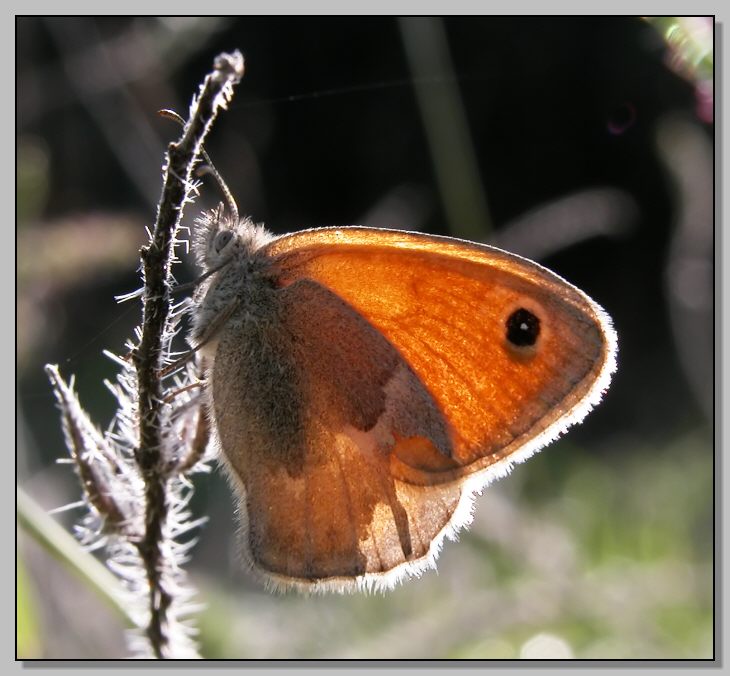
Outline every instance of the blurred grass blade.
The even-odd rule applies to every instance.
[[[129,627],[136,626],[122,603],[123,590],[118,581],[100,562],[82,548],[77,541],[52,518],[21,488],[17,486],[17,515],[18,523],[26,532],[69,569],[77,575],[104,600]]]
[[[41,657],[39,636],[40,632],[37,616],[37,607],[30,586],[24,563],[21,557],[17,555],[16,560],[17,581],[16,586],[16,659],[32,659]]]
[[[485,195],[467,119],[460,93],[457,86],[442,20],[433,17],[399,18],[398,23],[407,56],[414,79],[415,90],[451,234],[463,238],[482,240],[492,229]],[[443,77],[437,88],[429,80],[435,76]]]

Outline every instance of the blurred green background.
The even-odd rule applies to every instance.
[[[70,466],[55,463],[67,454],[43,364],[57,361],[66,377],[75,372],[81,400],[101,428],[110,421],[115,402],[102,383],[116,375],[102,349],[119,353],[140,316],[137,304],[117,305],[113,296],[137,288],[138,249],[154,219],[164,147],[179,131],[155,112],[162,107],[186,112],[190,98],[218,52],[240,47],[247,57],[247,74],[207,145],[242,210],[277,233],[321,225],[366,225],[403,228],[491,242],[539,260],[595,298],[613,316],[620,340],[619,370],[604,401],[579,427],[491,487],[477,501],[474,525],[455,543],[446,541],[438,568],[384,596],[274,597],[252,583],[237,563],[232,501],[220,472],[197,476],[193,512],[208,517],[188,567],[205,608],[198,617],[204,657],[279,658],[710,658],[714,655],[713,598],[714,477],[713,473],[714,303],[712,20],[702,19],[476,17],[405,20],[393,18],[25,18],[17,18],[17,292],[18,484],[46,510],[76,502],[80,490]],[[122,624],[104,603],[28,534],[18,530],[18,658],[113,658],[127,655]],[[196,210],[217,203],[219,192],[209,184],[184,220],[190,226]],[[52,517],[70,530],[74,511]],[[187,261],[176,276],[191,280],[195,271]]]

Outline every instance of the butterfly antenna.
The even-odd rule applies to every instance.
[[[230,190],[222,177],[215,167],[206,150],[202,146],[200,152],[205,162],[204,166],[198,168],[197,172],[200,176],[203,173],[210,173],[216,180],[225,198],[234,223],[237,224],[239,220],[239,215],[237,205]],[[168,109],[164,109],[157,112],[161,116],[170,119],[185,127],[185,121],[179,114],[172,110]]]
[[[201,148],[201,152],[206,164],[198,169],[199,175],[203,173],[210,173],[217,181],[226,201],[233,220],[234,225],[238,224],[239,218],[237,205],[229,188],[213,164],[205,150]]]

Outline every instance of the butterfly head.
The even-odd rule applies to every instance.
[[[255,224],[248,218],[240,220],[227,212],[222,203],[217,208],[202,213],[196,220],[195,235],[193,241],[193,248],[198,264],[206,270],[221,267],[229,260],[233,264],[251,259],[257,250],[270,240],[271,236],[262,225]]]

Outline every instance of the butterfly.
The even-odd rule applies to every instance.
[[[206,212],[198,218],[193,244],[198,263],[209,273],[195,295],[191,343],[197,346],[205,374],[205,398],[213,439],[237,499],[244,560],[270,588],[324,591],[383,590],[434,565],[443,540],[470,522],[474,495],[577,423],[599,402],[616,366],[617,339],[609,316],[584,293],[537,263],[483,244],[411,232],[360,227],[327,227],[276,237],[247,219],[239,219],[235,205]]]

